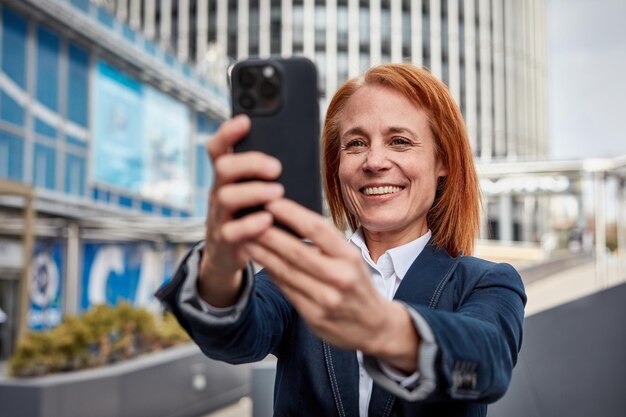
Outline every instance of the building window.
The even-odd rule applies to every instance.
[[[38,187],[49,189],[55,189],[56,160],[56,153],[54,148],[38,143],[36,143],[34,148],[33,165],[33,184]]]
[[[40,26],[37,30],[37,46],[36,61],[35,65],[36,69],[36,100],[55,112],[58,110],[58,92],[59,70],[59,60],[60,40],[57,35]]]
[[[237,40],[238,36],[237,17],[237,2],[230,0],[228,7],[228,36],[227,34],[228,40],[227,54],[231,59],[236,59],[237,55]],[[192,36],[192,39],[195,39],[195,36]]]
[[[2,11],[2,69],[5,74],[20,87],[24,90],[26,89],[26,57],[27,29],[27,21],[19,15],[11,11],[5,7]]]
[[[430,69],[430,18],[429,14],[422,14],[422,59],[423,66]]]
[[[75,155],[71,153],[67,153],[65,162],[66,166],[65,173],[65,192],[69,194],[83,196],[85,195],[85,176],[86,172],[85,163],[85,157]]]
[[[359,63],[360,73],[362,73],[368,69],[370,65],[370,62],[369,55],[370,54],[361,52],[359,55]]]
[[[49,138],[55,139],[57,135],[57,129],[53,126],[45,122],[36,116],[34,125],[35,129],[35,133],[45,136]]]
[[[282,18],[281,14],[282,12],[281,5],[280,1],[272,0],[271,4],[270,21],[270,42],[271,54],[281,54],[282,32]]]
[[[408,3],[403,2],[402,15],[402,53],[403,57],[408,57],[411,53],[411,20],[410,11],[408,8]]]
[[[388,4],[387,6],[383,6],[383,8],[381,11],[381,47],[384,55],[389,55],[391,51],[391,15],[390,11]],[[382,61],[387,61],[390,59],[384,60]]]
[[[251,56],[259,55],[259,7],[258,2],[254,1],[250,1],[249,24],[249,51]]]
[[[24,143],[23,138],[0,130],[0,177],[6,178],[11,180],[18,181],[23,180],[23,171]]]
[[[338,54],[337,59],[338,81],[339,85],[343,84],[348,78],[348,54],[344,51],[340,51]]]
[[[304,26],[303,5],[299,4],[293,6],[292,14],[293,20],[293,31],[294,53],[303,52],[303,32]]]
[[[23,107],[15,100],[11,96],[0,90],[0,120],[8,122],[17,126],[23,127],[25,123],[25,112]]]
[[[326,28],[326,6],[318,3],[315,7],[315,15],[314,19],[315,31],[315,43],[317,49],[324,49],[325,42]]]
[[[67,116],[69,120],[83,127],[88,127],[88,117],[87,117],[89,105],[88,94],[88,84],[89,56],[88,52],[70,43],[68,50],[69,65],[66,98],[67,96]]]
[[[359,42],[362,47],[369,47],[370,37],[370,15],[369,8],[361,7],[359,10]]]
[[[326,54],[322,51],[317,51],[315,57],[315,59],[319,74],[319,84],[318,88],[320,92],[320,94],[325,95],[326,77],[327,73],[326,64]]]
[[[344,5],[337,7],[337,43],[339,49],[347,49],[348,41],[348,14],[347,7]]]

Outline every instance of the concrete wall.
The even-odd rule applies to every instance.
[[[626,416],[626,283],[527,318],[521,354],[508,392],[500,401],[489,407],[488,417],[553,417],[557,416],[580,417],[613,417]]]

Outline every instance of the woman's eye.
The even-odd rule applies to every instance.
[[[355,139],[348,141],[344,147],[347,149],[356,148],[362,147],[365,146],[365,142],[362,140],[358,139]]]
[[[391,139],[391,144],[396,146],[409,145],[411,142],[408,140],[402,137],[395,137]]]

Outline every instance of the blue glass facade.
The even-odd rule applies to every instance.
[[[182,177],[187,178],[191,198],[172,203],[173,199],[146,197],[142,188],[128,189],[104,183],[94,177],[94,161],[101,157],[94,146],[94,130],[98,123],[102,126],[136,119],[138,108],[117,116],[114,111],[106,113],[106,118],[112,115],[118,119],[102,121],[98,119],[103,112],[94,107],[97,103],[94,81],[98,68],[111,69],[110,73],[132,81],[139,91],[156,90],[102,58],[83,43],[78,43],[39,21],[32,20],[4,5],[0,5],[0,130],[0,178],[27,183],[37,188],[54,192],[60,198],[80,198],[100,205],[159,216],[187,217],[193,215],[205,215],[208,191],[212,181],[211,166],[206,156],[205,143],[221,123],[195,111],[188,105],[178,102],[187,113],[183,137],[176,137],[165,143],[187,142],[186,148],[179,148],[192,159],[184,165],[189,172]],[[138,39],[138,34],[125,24],[116,25],[114,17],[104,10],[96,7],[87,0],[68,0],[69,4],[90,16],[103,27],[118,31],[124,40],[138,45],[151,55],[160,58],[169,67],[195,82],[197,76],[190,67],[178,63],[173,55],[162,51],[152,42]],[[158,114],[158,104],[152,104],[152,114]]]

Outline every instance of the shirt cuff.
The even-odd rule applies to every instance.
[[[200,297],[197,289],[198,271],[204,243],[200,243],[192,249],[192,253],[188,258],[186,266],[187,274],[180,295],[180,303],[182,308],[197,319],[212,325],[224,325],[231,324],[237,321],[248,304],[252,293],[254,272],[253,266],[250,262],[243,271],[243,289],[241,295],[235,304],[224,308],[212,306]]]
[[[367,371],[377,383],[388,391],[397,396],[406,400],[413,401],[418,401],[426,398],[436,389],[437,379],[435,369],[435,362],[438,350],[438,345],[436,341],[432,330],[424,318],[415,310],[405,304],[414,325],[420,337],[419,360],[416,373],[409,376],[404,375],[380,362],[377,358],[369,356],[364,356],[363,364]],[[396,372],[396,378],[391,374]],[[411,381],[414,376],[416,381]]]
[[[417,370],[413,373],[407,376],[405,373],[379,360],[378,363],[380,368],[383,373],[396,382],[401,386],[409,389],[414,388],[420,376],[419,370]]]

